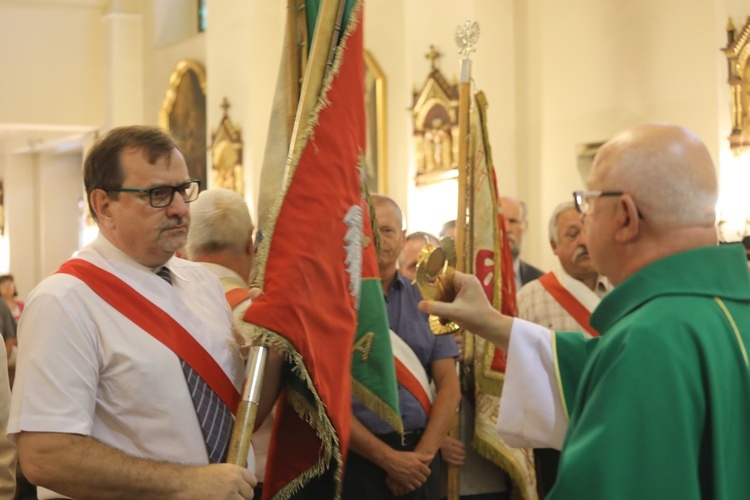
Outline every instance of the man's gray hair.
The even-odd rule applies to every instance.
[[[555,208],[549,221],[549,225],[548,229],[549,233],[549,239],[556,244],[558,244],[559,240],[557,232],[557,223],[560,215],[564,212],[570,209],[577,210],[574,202],[570,201],[561,203]]]
[[[244,250],[252,236],[253,222],[246,202],[243,197],[230,189],[212,189],[201,192],[197,199],[189,205],[190,209],[191,221],[188,233],[186,249],[189,258],[192,259],[197,255],[222,251],[240,252]]]
[[[405,241],[409,241],[417,239],[423,242],[427,239],[430,244],[439,245],[440,243],[439,239],[435,236],[433,234],[422,231],[417,231],[407,235],[407,236]]]

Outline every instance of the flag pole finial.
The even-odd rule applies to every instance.
[[[462,57],[461,72],[461,82],[468,82],[470,77],[471,65],[470,55],[476,50],[475,46],[478,41],[480,33],[480,28],[478,22],[472,22],[468,19],[464,24],[457,26],[455,33],[455,40],[459,49],[459,53]]]
[[[480,27],[478,22],[472,22],[468,20],[456,28],[455,36],[455,40],[458,47],[460,55],[464,58],[468,58],[472,52],[476,51],[475,46],[478,41],[480,33]]]

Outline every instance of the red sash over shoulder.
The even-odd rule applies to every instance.
[[[98,295],[127,318],[162,343],[188,364],[207,383],[234,414],[239,403],[240,395],[233,383],[216,361],[193,336],[188,333],[176,320],[140,294],[117,276],[87,261],[80,259],[71,259],[63,264],[57,272],[71,275],[81,280]]]
[[[246,300],[250,299],[250,291],[245,288],[235,288],[228,291],[225,294],[226,299],[231,309],[233,309]]]
[[[416,355],[409,345],[392,330],[390,330],[391,345],[393,350],[395,369],[397,382],[413,395],[423,408],[427,416],[429,416],[432,408],[432,395],[427,374],[424,368]]]
[[[410,393],[415,397],[423,408],[428,418],[431,412],[432,404],[428,395],[421,384],[411,372],[408,367],[397,358],[394,358],[397,381]]]
[[[561,284],[553,273],[549,272],[540,277],[539,280],[542,285],[565,310],[588,332],[595,337],[600,336],[599,332],[590,325],[590,320],[591,312],[587,309]]]

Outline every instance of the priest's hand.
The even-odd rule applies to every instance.
[[[453,279],[453,287],[457,294],[453,302],[423,301],[419,302],[419,310],[437,316],[445,320],[456,322],[463,328],[490,341],[502,349],[507,350],[513,318],[503,315],[490,304],[479,281],[475,276],[459,272],[455,272]]]

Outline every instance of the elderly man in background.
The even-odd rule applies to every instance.
[[[419,289],[396,271],[396,262],[404,243],[403,216],[399,207],[391,198],[373,194],[372,200],[381,237],[381,248],[378,263],[390,328],[397,335],[392,335],[392,342],[398,342],[403,350],[411,350],[413,364],[403,363],[411,375],[407,379],[398,374],[399,408],[405,432],[403,436],[354,399],[351,428],[351,441],[344,479],[343,500],[379,499],[392,499],[408,494],[405,498],[411,500],[430,500],[438,497],[440,488],[440,460],[438,452],[441,441],[446,434],[460,398],[460,390],[454,359],[459,353],[453,336],[436,336],[431,332],[426,315],[417,309],[421,297]],[[429,384],[433,380],[437,391],[433,400],[429,399]],[[422,379],[424,386],[417,381]],[[410,384],[409,379],[417,383]]]
[[[505,222],[506,230],[508,234],[513,262],[516,290],[520,290],[522,286],[531,281],[540,277],[544,272],[519,258],[523,248],[524,239],[528,226],[526,204],[519,200],[509,197],[500,197],[500,203]]]
[[[559,262],[558,268],[523,286],[517,295],[519,317],[557,331],[583,331],[588,336],[598,335],[589,324],[590,315],[602,298],[612,287],[608,280],[594,268],[586,243],[586,237],[581,217],[573,202],[566,202],[557,206],[550,219],[549,226],[550,245]]]
[[[590,325],[591,312],[597,307],[602,298],[611,288],[609,281],[594,268],[586,244],[586,238],[581,217],[574,202],[563,202],[556,207],[549,221],[549,238],[552,249],[559,261],[559,267],[522,287],[517,296],[518,310],[518,317],[557,331],[581,331],[588,337],[599,335]],[[534,452],[537,475],[537,488],[542,499],[550,489],[555,481],[560,451],[549,448],[537,448]]]
[[[245,200],[234,191],[219,188],[203,191],[190,206],[191,224],[187,239],[186,251],[188,259],[199,263],[218,277],[226,293],[234,289],[247,289],[253,261],[254,250],[252,234],[254,229],[253,222]]]
[[[190,178],[185,160],[171,137],[156,127],[131,126],[113,129],[92,147],[84,163],[84,182],[90,210],[99,227],[99,237],[31,292],[21,324],[17,374],[12,398],[8,432],[17,442],[20,462],[28,479],[39,486],[39,498],[252,498],[256,480],[251,470],[225,463],[232,420],[244,374],[244,364],[232,333],[231,318],[219,280],[201,266],[172,256],[185,245],[190,221],[188,204],[196,199],[200,183]]]
[[[458,273],[453,283],[459,293],[454,303],[420,303],[421,310],[454,320],[509,352],[508,367],[500,408],[503,437],[516,446],[559,445],[565,437],[556,484],[547,498],[605,499],[658,498],[701,498],[732,499],[750,490],[750,476],[745,472],[750,459],[750,363],[746,346],[750,344],[750,279],[741,245],[718,246],[715,208],[718,196],[716,173],[708,149],[694,134],[682,128],[664,124],[644,124],[625,131],[606,143],[596,156],[588,182],[589,191],[575,192],[576,203],[583,215],[588,247],[595,267],[616,286],[592,313],[591,323],[602,335],[588,340],[581,334],[560,333],[500,314],[489,305],[476,278]]]
[[[219,188],[201,192],[196,201],[190,204],[191,225],[187,240],[186,252],[189,259],[199,263],[219,278],[225,292],[226,299],[233,311],[243,312],[249,305],[254,292],[248,287],[253,260],[254,250],[252,234],[254,226],[246,201],[233,190]],[[266,466],[273,420],[273,413],[268,417],[262,419],[262,425],[253,433],[252,442],[255,458],[255,474],[259,481],[254,490],[256,498],[260,498]],[[268,386],[274,376],[269,365],[263,386]],[[271,357],[273,363],[280,364],[281,360],[272,352]],[[261,416],[267,413],[261,410]],[[268,406],[264,400],[264,408]]]

